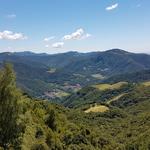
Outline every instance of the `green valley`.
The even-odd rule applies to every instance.
[[[0,112],[3,117],[8,106],[10,112],[14,112],[10,117],[8,114],[8,120],[5,119],[0,122],[0,149],[17,150],[69,150],[114,150],[112,149],[121,150],[148,150],[150,147],[150,107],[150,89],[149,82],[133,83],[121,82],[113,84],[102,84],[92,85],[79,90],[66,98],[62,102],[63,105],[51,103],[47,100],[37,100],[26,95],[16,88],[15,83],[15,78],[14,73],[10,65],[6,64],[1,72],[0,83]],[[8,126],[12,126],[18,131],[6,130]],[[19,109],[19,111],[12,109],[15,105],[16,101]],[[7,96],[7,105],[3,102]],[[13,91],[9,90],[13,87]],[[6,138],[6,132],[8,133]],[[3,90],[4,88],[8,90]]]

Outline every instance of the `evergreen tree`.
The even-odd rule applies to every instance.
[[[12,68],[11,64],[8,64],[8,63],[4,65],[4,69],[1,71],[0,80],[0,146],[4,148],[4,149],[8,149],[8,148],[17,138],[19,134],[19,126],[18,122],[19,112],[20,108],[18,103],[21,98],[21,94],[19,90],[16,87],[16,79],[15,74]]]
[[[49,115],[46,121],[46,123],[48,126],[50,128],[54,131],[58,130],[57,129],[56,116],[56,112],[52,109],[51,111],[50,109]]]

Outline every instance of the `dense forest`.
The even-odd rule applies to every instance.
[[[86,87],[67,97],[62,103],[62,105],[50,103],[48,100],[39,100],[32,98],[22,91],[16,86],[16,77],[11,64],[6,63],[0,73],[0,145],[0,149],[5,150],[79,150],[149,150],[150,148],[150,82],[131,83],[125,82],[120,82],[112,84],[97,84]]]
[[[133,82],[145,81],[150,80],[150,55],[146,54],[138,54],[129,52],[119,49],[113,49],[108,51],[100,52],[101,51],[95,52],[83,53],[75,52],[71,52],[55,54],[52,55],[48,54],[39,54],[31,52],[16,52],[12,53],[10,52],[0,53],[0,67],[2,67],[4,62],[10,62],[14,65],[14,69],[16,73],[17,79],[17,84],[23,91],[27,92],[30,96],[41,99],[47,99],[52,100],[53,97],[60,101],[63,95],[73,94],[72,93],[80,88],[84,87],[88,85],[95,84],[102,82],[105,83],[109,83],[113,82],[113,83],[122,81]],[[54,94],[52,93],[56,93],[56,95],[50,96]]]

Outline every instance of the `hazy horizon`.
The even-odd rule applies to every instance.
[[[81,53],[85,53],[100,52],[104,52],[112,50],[117,50],[115,49],[125,51],[130,53],[141,54],[146,54],[150,55],[150,52],[146,53],[147,52],[134,52],[130,51],[117,48],[112,48],[114,49],[101,50],[97,51],[99,50],[95,51],[94,50],[92,51],[84,51],[70,50],[62,52],[56,52],[52,53],[46,52],[42,51],[44,52],[38,52],[33,50],[29,50],[15,51],[5,51],[1,52],[0,50],[0,53],[8,53],[6,52],[10,53],[8,52],[13,53],[21,53],[26,52],[38,54],[49,54],[47,55],[59,54],[73,52]]]

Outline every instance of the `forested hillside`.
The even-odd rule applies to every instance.
[[[139,79],[145,80],[149,79],[149,72],[146,71],[150,69],[150,55],[144,54],[136,54],[128,52],[123,50],[117,49],[110,50],[102,52],[81,53],[75,52],[70,52],[58,54],[50,55],[44,53],[40,54],[29,52],[9,53],[11,52],[0,53],[0,66],[2,66],[4,62],[11,62],[14,66],[16,72],[17,78],[17,84],[26,92],[31,96],[41,99],[48,99],[52,101],[57,101],[59,102],[61,98],[85,86],[102,82],[109,82],[114,80],[114,82],[125,81],[139,81]],[[140,74],[136,74],[136,72],[141,72]],[[121,73],[121,77],[117,76]],[[122,76],[126,73],[127,75]]]
[[[141,70],[143,71],[139,71],[131,73],[120,74],[118,75],[112,76],[108,78],[103,80],[103,81],[101,82],[106,83],[104,82],[109,83],[107,82],[112,83],[123,81],[131,82],[131,83],[135,82],[136,83],[145,81],[149,81],[150,79],[150,70]]]
[[[15,79],[15,75],[10,64],[6,64],[0,74],[0,112],[1,116],[0,121],[0,149],[9,150],[62,150],[136,150],[149,150],[150,148],[150,95],[150,82],[143,82],[136,84],[125,82],[121,82],[113,84],[94,84],[86,88],[80,90],[75,94],[74,94],[67,99],[65,105],[73,108],[66,107],[56,104],[52,104],[46,100],[38,100],[31,98],[24,94],[16,86]]]

